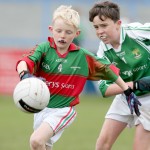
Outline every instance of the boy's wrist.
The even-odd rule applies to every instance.
[[[24,70],[20,72],[19,75],[20,79],[22,79],[22,77],[26,74],[30,72],[26,70]]]

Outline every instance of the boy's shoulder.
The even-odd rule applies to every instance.
[[[45,41],[47,42],[42,42],[37,45],[39,48],[40,49],[43,51],[47,51],[51,49],[53,49],[53,47],[51,47],[49,41]]]
[[[50,46],[49,42],[47,41],[43,42],[42,42],[37,45],[39,46]]]
[[[85,55],[95,56],[95,54],[89,50],[85,48],[80,47],[80,51],[79,49],[80,53],[81,53]]]
[[[146,28],[150,28],[150,23],[145,23],[143,24],[139,22],[132,22],[134,23],[122,24],[122,27],[127,30],[136,30],[141,28],[142,29]]]

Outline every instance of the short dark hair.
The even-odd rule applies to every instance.
[[[100,18],[103,22],[104,21],[103,17],[105,18],[109,18],[113,20],[115,22],[119,20],[120,18],[120,10],[119,6],[115,3],[107,1],[103,1],[105,2],[99,2],[97,3],[90,9],[89,14],[89,21],[92,22],[93,22],[93,20],[95,16],[99,16],[99,20]]]

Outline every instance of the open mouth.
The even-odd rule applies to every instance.
[[[100,36],[100,39],[104,40],[108,37],[105,36]]]
[[[60,43],[65,44],[67,42],[65,40],[61,39],[57,41]]]

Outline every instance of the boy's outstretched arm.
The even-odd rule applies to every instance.
[[[126,98],[129,108],[131,112],[132,115],[134,111],[138,117],[139,115],[140,117],[140,112],[138,106],[141,106],[141,104],[137,98],[137,97],[134,93],[132,89],[129,87],[128,86],[122,79],[120,76],[119,76],[117,80],[114,82],[123,89],[124,93],[126,96]]]

